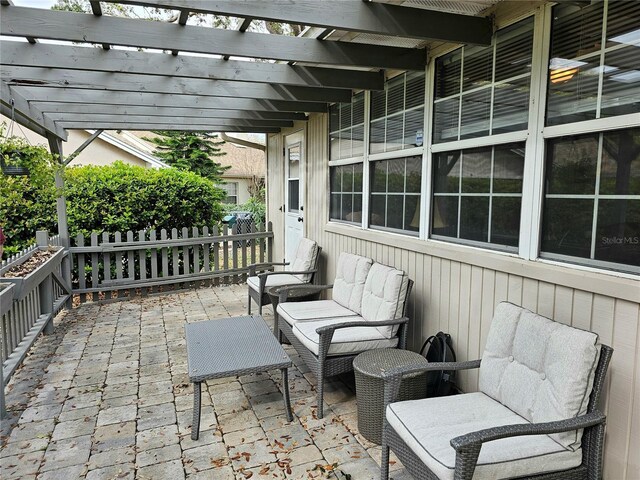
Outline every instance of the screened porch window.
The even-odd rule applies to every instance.
[[[370,167],[371,176],[370,185],[370,226],[417,233],[420,225],[420,204],[422,156],[413,156],[396,159],[371,162]]]
[[[330,108],[329,114],[330,142],[330,160],[337,160],[358,157],[362,157],[364,153],[364,92],[360,92],[352,97],[352,101],[348,103],[333,104]]]
[[[363,163],[332,167],[330,170],[330,219],[347,222],[361,224],[362,220],[362,202],[363,180]]]
[[[433,158],[434,197],[432,219],[432,236],[436,238],[440,237],[492,244],[512,251],[518,246],[522,195],[524,160],[524,143],[513,144],[440,153]]]

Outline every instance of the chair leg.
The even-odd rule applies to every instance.
[[[251,310],[252,304],[251,306],[252,299],[250,291],[248,294],[248,298],[247,313],[249,315],[251,315]]]
[[[323,407],[324,379],[324,362],[320,361],[317,373],[317,404],[318,402],[317,411],[317,418],[321,420],[324,416]]]
[[[389,461],[390,451],[386,441],[385,436],[384,429],[386,429],[386,425],[383,429],[382,449],[381,464],[381,471],[380,480],[389,480]]]

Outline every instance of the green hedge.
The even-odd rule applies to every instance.
[[[81,233],[88,237],[92,232],[110,232],[131,230],[211,226],[218,223],[222,217],[221,201],[226,195],[210,181],[190,172],[180,171],[176,169],[147,169],[117,162],[109,166],[83,166],[66,168],[64,172],[69,226],[71,237]],[[35,230],[46,229],[53,233],[57,232],[55,173],[56,164],[45,148],[31,146],[18,139],[12,138],[0,144],[0,153],[9,161],[15,157],[14,151],[19,150],[22,154],[21,163],[30,169],[30,176],[10,176],[0,175],[0,222],[6,236],[5,255],[9,255],[34,242]]]

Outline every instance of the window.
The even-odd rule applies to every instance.
[[[384,91],[371,92],[370,152],[372,154],[423,146],[425,76],[424,72],[414,72],[397,76],[387,82]]]
[[[360,92],[352,97],[351,103],[347,103],[335,104],[330,107],[330,160],[336,160],[357,157],[361,157],[364,153],[364,92]]]
[[[433,143],[449,142],[527,129],[533,42],[533,18],[529,18],[498,31],[490,47],[464,46],[436,60]]]
[[[518,245],[519,237],[524,161],[524,143],[513,144],[440,153],[435,155],[433,161],[433,187],[434,197],[431,224],[432,236],[487,243],[513,250]]]
[[[362,220],[362,202],[363,180],[363,163],[331,167],[330,172],[330,219],[361,224]]]
[[[299,184],[301,152],[301,144],[297,143],[287,148],[288,176],[287,182],[288,186],[288,212],[299,212],[300,203],[299,196],[300,198]]]
[[[418,232],[420,221],[420,210],[421,174],[422,156],[417,156],[372,162],[370,166],[371,177],[370,184],[370,226],[414,232]]]
[[[609,1],[592,3],[582,7],[576,4],[559,5],[554,8],[550,57],[546,124],[556,125],[640,112],[640,26],[637,21],[640,16],[640,2]],[[606,28],[603,29],[603,19],[606,13]]]
[[[546,172],[546,188],[544,205],[541,250],[549,257],[556,255],[582,258],[598,262],[619,263],[640,268],[640,127],[609,132],[559,138],[547,141]]]
[[[223,203],[230,204],[238,204],[238,182],[226,182],[228,183],[218,185],[221,189],[225,191],[227,196],[223,199]]]

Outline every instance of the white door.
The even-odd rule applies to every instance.
[[[304,220],[303,216],[304,208],[303,204],[304,194],[304,165],[305,143],[304,133],[300,131],[285,137],[285,228],[285,257],[286,261],[291,261],[300,240],[304,234]]]

